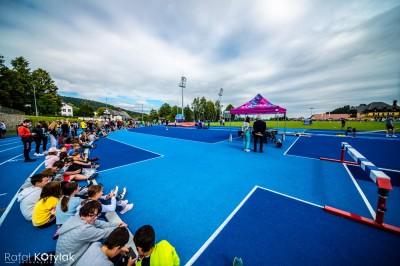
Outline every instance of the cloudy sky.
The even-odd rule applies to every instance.
[[[309,116],[312,108],[313,113],[327,112],[342,106],[381,101],[390,104],[400,96],[400,0],[353,1],[343,0],[132,0],[81,0],[57,1],[53,0],[29,1],[0,0],[0,54],[4,56],[7,64],[15,57],[22,56],[30,62],[31,69],[43,68],[49,72],[59,89],[61,95],[97,100],[132,110],[157,108],[165,102],[181,106],[181,89],[178,85],[182,76],[188,78],[184,94],[184,105],[191,103],[195,97],[205,96],[208,100],[218,101],[218,92],[223,88],[222,104],[238,106],[249,100],[259,93],[275,104],[287,108],[289,117]]]

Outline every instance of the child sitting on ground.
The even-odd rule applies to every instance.
[[[36,174],[30,178],[30,181],[33,186],[26,188],[22,189],[18,194],[17,199],[19,203],[20,201],[20,209],[22,214],[26,220],[31,221],[32,219],[32,215],[33,209],[35,205],[39,200],[40,199],[40,195],[44,186],[48,183],[49,179],[49,177],[41,174]]]
[[[123,214],[130,210],[134,207],[134,203],[128,204],[128,200],[123,200],[127,190],[128,189],[124,188],[121,194],[117,196],[118,192],[118,186],[106,196],[103,196],[103,189],[102,185],[92,185],[88,190],[88,198],[83,201],[81,205],[84,205],[86,202],[95,200],[102,202],[102,213],[110,212],[115,211],[120,211],[121,214]],[[107,200],[111,200],[111,204],[105,204]]]
[[[79,184],[76,182],[70,182],[65,184],[62,188],[62,192],[63,194],[56,207],[56,223],[58,226],[56,233],[53,237],[55,240],[58,236],[58,230],[62,225],[64,223],[68,220],[68,218],[75,215],[77,211],[77,207],[82,203],[83,199],[75,196],[80,190]]]
[[[60,160],[60,156],[59,158],[58,153],[59,151],[57,149],[52,147],[52,148],[49,149],[48,152],[47,156],[45,158],[45,168],[51,168],[54,163],[55,162]]]
[[[44,228],[48,227],[56,222],[55,210],[61,194],[61,189],[60,182],[52,181],[45,185],[41,193],[39,201],[35,205],[32,214],[32,224],[36,227],[40,228]]]

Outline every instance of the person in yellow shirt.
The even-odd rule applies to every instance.
[[[87,126],[85,120],[83,120],[80,122],[80,126],[83,132],[87,132],[86,131]]]
[[[141,260],[136,263],[136,266],[178,266],[180,265],[180,259],[174,248],[170,243],[165,240],[160,241],[159,243],[155,244],[155,235],[153,227],[149,225],[144,225],[137,230],[134,236],[134,242]]]
[[[44,228],[48,227],[56,222],[56,218],[55,214],[56,206],[58,202],[61,195],[61,187],[60,182],[56,181],[52,181],[44,186],[40,195],[40,199],[38,201],[35,205],[32,214],[32,224],[36,227],[40,228]]]

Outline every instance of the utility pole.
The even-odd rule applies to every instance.
[[[37,104],[36,99],[36,85],[32,86],[34,87],[34,96],[35,110],[35,115],[38,116]]]
[[[186,86],[186,77],[182,76],[181,79],[181,83],[180,81],[179,87],[181,87],[182,91],[182,116],[183,114],[183,90]]]
[[[220,90],[218,94],[219,96],[219,119],[221,122],[221,107],[222,109],[221,102],[221,97],[223,94],[223,88],[220,88]]]

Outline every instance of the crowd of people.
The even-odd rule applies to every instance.
[[[124,214],[133,208],[134,204],[125,199],[128,188],[116,186],[107,195],[103,195],[103,185],[93,181],[98,175],[97,169],[101,165],[95,162],[100,158],[90,158],[90,150],[96,148],[95,141],[115,130],[122,129],[118,123],[104,123],[100,128],[89,122],[39,122],[33,128],[31,120],[25,119],[22,125],[18,127],[18,133],[24,145],[24,162],[31,162],[37,160],[30,157],[31,143],[35,142],[35,157],[43,156],[45,168],[38,174],[29,177],[18,193],[17,197],[22,215],[25,219],[32,222],[32,226],[39,228],[46,228],[54,226],[55,232],[53,239],[57,241],[55,245],[55,250],[49,258],[60,258],[49,262],[58,265],[180,265],[180,260],[173,246],[164,240],[156,244],[154,230],[149,224],[137,229],[133,239],[136,246],[136,253],[125,246],[129,241],[129,232],[125,222],[113,223],[106,220],[105,212],[116,212]],[[89,185],[81,187],[77,181],[87,180]],[[24,263],[29,264],[35,262],[33,257]],[[49,139],[51,148],[46,148]]]

